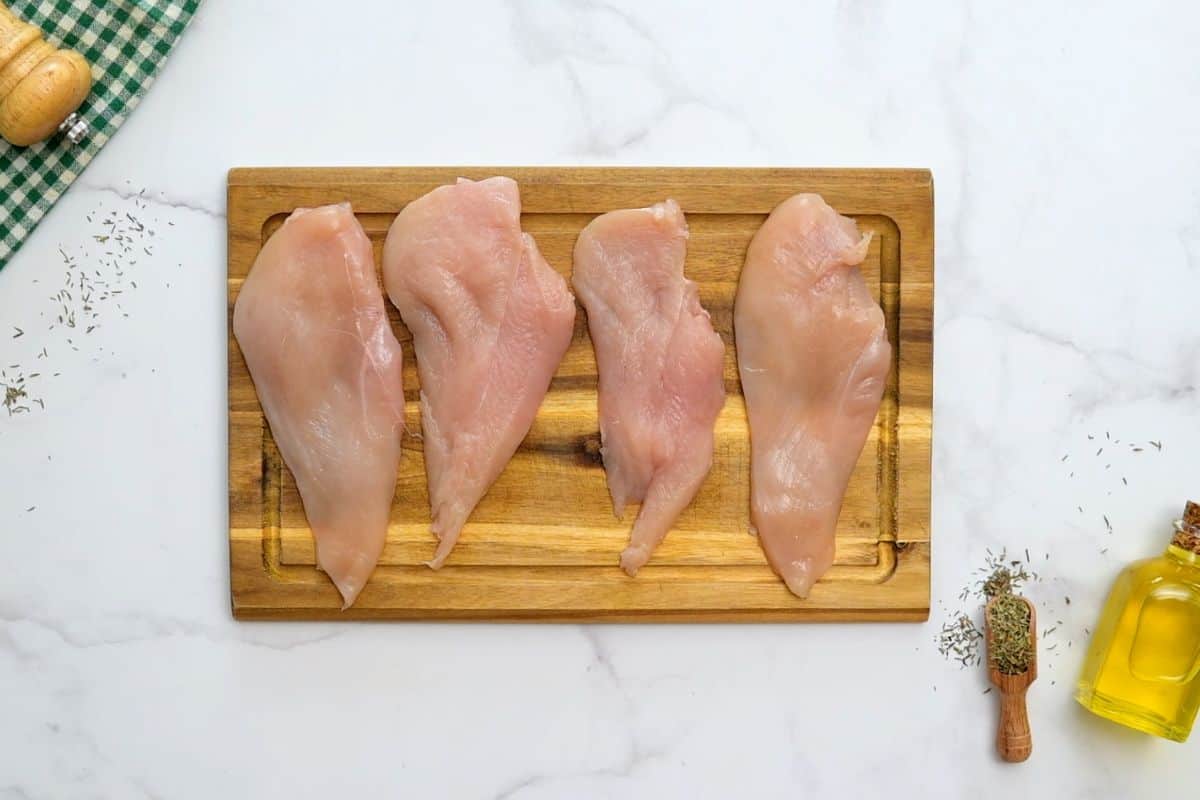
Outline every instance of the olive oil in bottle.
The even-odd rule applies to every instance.
[[[1181,742],[1188,739],[1200,702],[1200,505],[1188,502],[1183,518],[1175,523],[1175,534],[1163,555],[1131,564],[1121,573],[1111,591],[1091,641],[1075,698],[1093,713],[1144,732]]]

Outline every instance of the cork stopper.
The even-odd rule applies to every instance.
[[[1172,541],[1172,545],[1200,555],[1200,504],[1189,501],[1186,505],[1183,516],[1176,524],[1176,532]]]

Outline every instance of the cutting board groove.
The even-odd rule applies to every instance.
[[[350,200],[374,247],[377,265],[387,228],[404,204],[455,178],[507,174],[521,184],[524,229],[535,236],[549,264],[569,278],[575,236],[597,213],[675,198],[686,212],[690,231],[686,269],[726,346],[725,381],[728,399],[716,425],[714,468],[695,499],[637,579],[627,578],[616,565],[637,507],[628,510],[624,521],[613,518],[599,451],[595,360],[582,309],[578,313],[573,339],[527,438],[470,520],[446,567],[436,573],[422,565],[433,553],[420,431],[418,384],[410,335],[389,303],[391,321],[405,352],[404,382],[407,430],[386,546],[376,572],[353,608],[342,613],[336,589],[315,567],[314,547],[294,481],[278,454],[236,341],[229,329],[229,465],[231,584],[234,615],[240,618],[309,619],[451,619],[573,621],[774,621],[923,620],[929,608],[932,387],[933,209],[931,176],[923,170],[600,168],[259,168],[231,170],[228,182],[229,312],[262,244],[294,208]],[[804,602],[792,596],[770,570],[749,529],[749,438],[736,361],[732,307],[746,247],[771,208],[800,191],[818,192],[874,236],[862,272],[885,312],[894,357],[881,411],[852,476],[839,524],[835,565]]]

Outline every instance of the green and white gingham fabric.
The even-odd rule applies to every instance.
[[[61,134],[27,148],[18,148],[0,139],[0,270],[36,225],[122,124],[153,81],[158,70],[199,6],[201,0],[6,0],[13,14],[41,29],[49,43],[79,51],[92,66],[94,86],[78,112],[91,129],[83,143],[74,146]]]

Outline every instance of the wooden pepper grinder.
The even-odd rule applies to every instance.
[[[1003,672],[997,667],[992,655],[994,640],[992,622],[992,609],[999,598],[993,598],[987,605],[985,612],[986,635],[989,654],[988,661],[989,679],[1000,691],[1000,717],[997,736],[997,751],[1005,762],[1022,762],[1028,759],[1032,752],[1032,738],[1026,704],[1026,692],[1037,676],[1036,613],[1033,604],[1023,598],[1017,598],[1029,609],[1029,657],[1027,669],[1023,672],[1011,674]]]
[[[72,50],[57,50],[45,41],[39,29],[18,19],[4,4],[0,2],[0,135],[16,146],[27,146],[43,140],[56,131],[62,131],[72,143],[79,143],[88,132],[88,127],[75,112],[87,96],[92,84],[91,69],[83,56]]]

